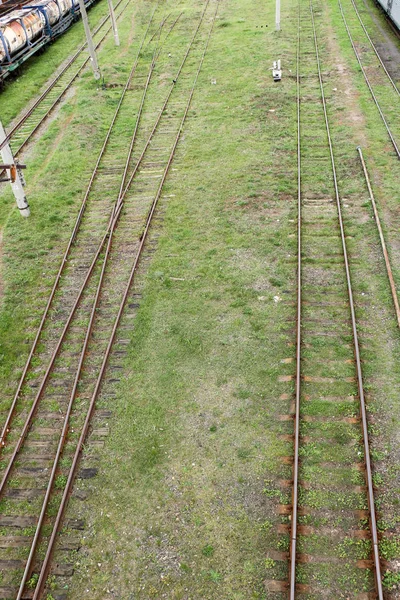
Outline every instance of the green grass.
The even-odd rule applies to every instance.
[[[78,481],[76,486],[89,492],[86,504],[72,497],[68,516],[87,518],[81,553],[73,555],[75,575],[68,583],[70,597],[100,598],[109,592],[122,599],[187,598],[214,600],[273,599],[262,582],[287,577],[287,562],[266,558],[270,550],[287,551],[289,537],[278,534],[278,504],[290,502],[290,489],[281,487],[280,479],[291,479],[291,468],[279,459],[292,454],[292,442],[279,436],[292,433],[292,423],[277,420],[288,411],[294,382],[278,382],[281,374],[292,375],[294,364],[281,362],[294,354],[296,243],[296,150],[294,57],[297,27],[294,2],[283,7],[281,34],[273,32],[274,3],[260,6],[252,0],[234,0],[222,5],[174,163],[159,206],[162,218],[151,230],[157,234],[157,251],[139,276],[135,291],[142,294],[133,329],[120,335],[130,339],[122,380],[114,386],[106,384],[98,407],[112,409],[111,432],[104,449],[89,447],[87,461],[96,456],[99,473],[95,479]],[[395,468],[395,434],[400,418],[397,332],[372,218],[360,227],[359,216],[371,215],[355,149],[361,131],[365,135],[368,163],[380,185],[377,194],[386,210],[389,241],[393,235],[390,218],[399,203],[394,191],[398,176],[391,157],[384,156],[385,136],[356,67],[334,2],[327,2],[317,17],[323,71],[331,73],[339,56],[351,68],[351,99],[366,121],[352,121],[343,94],[333,93],[343,80],[336,71],[325,79],[335,149],[343,158],[337,167],[347,229],[367,388],[371,410],[386,426],[371,428],[374,459],[386,461],[382,473],[377,462],[378,501],[382,515],[382,530],[398,521]],[[6,408],[38,322],[89,173],[117,101],[118,91],[96,89],[89,71],[77,82],[76,91],[30,153],[28,191],[32,206],[32,219],[21,221],[9,193],[0,197],[0,221],[3,225],[4,295],[0,317],[2,406]],[[303,403],[303,415],[327,419],[302,423],[302,434],[312,438],[302,446],[302,478],[313,483],[311,490],[302,489],[300,502],[316,510],[300,518],[303,524],[341,529],[339,539],[330,549],[331,537],[320,533],[301,537],[302,551],[355,559],[368,555],[369,543],[347,537],[348,528],[366,526],[354,517],[354,509],[366,508],[365,495],[351,488],[363,482],[353,465],[361,457],[359,428],[340,419],[357,414],[355,382],[304,382],[303,393],[319,391]],[[303,368],[311,377],[351,377],[354,373],[348,321],[339,319],[346,311],[346,292],[341,271],[334,211],[320,222],[321,244],[308,240],[306,269],[318,271],[316,248],[333,253],[325,269],[305,291],[305,300],[324,300],[318,277],[333,279],[339,305],[332,307],[305,306],[305,322],[335,321],[336,340],[307,335]],[[351,595],[372,589],[371,571],[326,564],[299,565],[297,581]],[[145,3],[138,2],[133,46],[123,55],[130,28],[129,19],[121,23],[121,54],[108,41],[100,55],[108,79],[122,83],[144,25]],[[313,193],[332,195],[329,171],[305,161],[305,197]],[[309,156],[320,153],[325,140],[318,101],[310,103],[309,120],[315,126],[307,147]],[[387,560],[399,558],[398,538],[383,538],[380,549]],[[284,77],[280,85],[274,85],[268,67],[277,56],[283,57]],[[60,62],[76,41],[78,26],[60,41]],[[35,64],[44,80],[52,70],[45,53]],[[167,51],[174,56],[183,51],[179,36],[171,36]],[[173,11],[184,9],[193,26],[195,3],[184,0]],[[25,71],[28,95],[34,93],[34,70]],[[316,101],[319,93],[313,79],[303,85]],[[304,65],[305,74],[316,76],[313,56]],[[386,586],[398,585],[395,572],[384,574]],[[323,398],[342,394],[351,400],[331,403]],[[27,96],[7,112],[9,120],[26,101]],[[334,28],[338,39],[332,46],[326,41]],[[56,488],[63,489],[65,475],[57,476]],[[11,84],[0,102],[8,104]]]
[[[2,272],[4,284],[0,316],[1,346],[0,379],[3,387],[2,408],[6,407],[37,327],[69,236],[86,186],[120,95],[119,89],[103,90],[97,88],[90,71],[85,71],[80,80],[80,92],[72,96],[36,143],[28,161],[26,193],[32,208],[31,219],[21,220],[9,189],[3,190],[0,199],[0,220],[3,236],[2,246],[3,256]],[[99,53],[99,60],[103,61],[104,71],[109,79],[124,82],[127,75],[114,69],[112,62],[120,54],[124,56],[128,68],[137,51],[139,38],[128,51],[114,48],[112,40],[107,39]],[[122,40],[126,39],[130,33],[132,9],[127,9],[125,21],[120,24]],[[37,68],[47,68],[47,55],[37,57]],[[0,107],[10,105],[5,93],[0,99]],[[54,47],[59,43],[67,43],[73,32],[69,31]],[[92,94],[96,94],[96,111],[92,110]],[[140,21],[137,30],[138,39],[142,32]]]
[[[73,55],[82,44],[84,39],[83,23],[79,21],[71,26],[68,32],[44,49],[44,54],[35,55],[23,64],[18,75],[14,75],[5,80],[5,86],[1,93],[0,101],[2,122],[5,127],[24,109],[27,103],[37,96],[48,79],[52,78],[54,73],[68,57]],[[90,27],[93,31],[103,17],[107,15],[108,8],[106,2],[100,1],[93,6],[88,13]]]

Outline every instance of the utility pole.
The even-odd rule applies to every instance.
[[[116,46],[119,46],[120,44],[118,32],[117,25],[114,12],[113,3],[112,5],[112,0],[108,0],[109,9],[110,13],[110,17],[112,25],[115,43]]]
[[[276,0],[276,31],[280,31],[280,0]]]
[[[87,41],[87,43],[95,79],[98,80],[101,78],[101,73],[98,65],[97,58],[96,54],[88,21],[87,15],[86,8],[84,4],[84,0],[79,0],[80,11],[81,13]]]
[[[2,159],[5,164],[2,166],[5,168],[7,175],[6,181],[10,181],[12,190],[17,203],[18,208],[22,216],[27,217],[30,215],[30,211],[23,187],[25,183],[19,168],[14,159],[9,143],[7,143],[2,147],[0,152]],[[0,120],[0,146],[7,138],[5,131]]]

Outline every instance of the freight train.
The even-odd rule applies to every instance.
[[[387,14],[398,30],[400,30],[400,0],[376,0],[379,4]]]
[[[61,34],[80,16],[80,12],[78,0],[38,0],[37,2],[25,4],[20,8],[0,17],[0,85],[7,76],[14,71],[26,60]],[[86,7],[90,5],[96,0],[85,0]]]

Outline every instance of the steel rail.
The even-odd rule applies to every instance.
[[[19,154],[45,121],[48,117],[57,104],[62,100],[62,98],[71,86],[74,81],[87,65],[91,57],[88,57],[82,65],[63,89],[60,94],[32,130],[14,153],[14,156],[18,156]],[[158,32],[160,28],[164,26],[165,23],[168,18],[168,15],[160,25],[148,42],[149,44]],[[107,31],[102,38],[95,47],[97,50],[111,29],[111,25]],[[128,2],[116,17],[118,19],[124,11],[127,6],[128,6],[129,2]]]
[[[171,14],[170,12],[166,17],[165,16],[157,29],[152,35],[148,41],[148,44],[150,44],[159,32],[160,27],[164,25],[169,18]],[[179,19],[182,13],[181,13],[179,17],[178,17]]]
[[[83,199],[75,222],[74,227],[66,248],[47,303],[33,343],[28,358],[26,362],[16,391],[4,425],[0,437],[0,449],[5,445],[5,441],[16,406],[33,356],[41,335],[51,306],[69,256],[73,244],[76,238],[87,204],[93,184],[97,176],[100,164],[105,152],[125,96],[136,70],[140,55],[142,49],[149,30],[154,18],[156,7],[152,14],[140,46],[135,60],[123,90],[108,130],[102,147],[100,151]],[[105,240],[103,237],[103,245]]]
[[[368,432],[368,425],[364,391],[358,334],[352,287],[351,276],[346,241],[338,183],[333,148],[322,77],[317,38],[312,0],[310,0],[310,8],[314,42],[317,62],[319,82],[323,107],[325,124],[330,156],[337,209],[345,267],[348,295],[350,308],[357,377],[357,383],[359,395],[366,475],[367,491],[373,552],[373,560],[377,592],[379,600],[383,600],[383,592],[379,551],[376,515],[369,441]]]
[[[86,274],[84,281],[76,298],[59,339],[50,359],[50,361],[45,373],[42,381],[28,415],[16,446],[5,470],[0,486],[0,497],[2,493],[12,467],[16,456],[18,453],[29,429],[31,421],[35,412],[55,362],[72,320],[77,309],[88,282],[110,232],[114,216],[115,209],[111,213],[107,229],[97,249],[91,264]],[[139,111],[134,134],[136,136],[138,125],[142,112],[143,103],[142,101],[140,113]],[[131,143],[127,160],[128,164],[130,162],[133,146]],[[150,80],[149,77],[144,90],[144,95],[146,94]],[[152,62],[149,72],[151,74],[154,68],[154,62]],[[123,185],[126,179],[126,170],[124,170]],[[128,87],[133,77],[129,77]],[[62,266],[66,263],[63,261]],[[20,383],[22,388],[23,382]],[[54,293],[51,297],[53,299]]]
[[[64,447],[68,431],[73,402],[75,400],[79,377],[75,376],[73,388],[64,418],[63,426],[56,452],[49,479],[49,485],[46,490],[38,520],[36,524],[36,528],[29,552],[27,560],[21,580],[16,600],[21,600],[24,594],[26,583],[30,576],[32,563],[39,543],[43,524],[51,493],[52,486],[54,482],[58,468],[59,460]],[[82,353],[86,353],[88,343],[92,328],[93,321],[98,302],[99,293],[97,293],[90,317],[89,327],[85,337]],[[101,277],[103,276],[104,265],[106,264],[111,240],[111,234],[107,234],[108,240],[105,259],[102,270]],[[81,373],[83,359],[81,354],[77,373]],[[117,220],[120,210],[115,217]]]
[[[17,600],[22,598],[31,567],[40,537],[43,523],[54,480],[58,466],[58,462],[66,440],[70,416],[75,398],[77,389],[96,312],[105,271],[111,247],[113,233],[119,218],[123,204],[121,200],[122,196],[126,194],[128,186],[124,189],[133,149],[133,143],[136,137],[139,121],[151,76],[154,70],[156,61],[162,48],[155,48],[146,84],[143,91],[141,103],[136,124],[127,156],[119,193],[111,217],[109,229],[102,240],[92,264],[91,272],[97,260],[107,237],[108,241],[106,252],[91,314],[73,386],[64,421],[63,426],[47,489],[45,495],[28,558],[20,584]],[[73,310],[63,332],[53,356],[57,354],[63,338],[69,327],[72,318]],[[0,494],[4,486],[12,466],[11,459],[0,488]],[[25,424],[28,430],[33,417],[35,407],[33,406]],[[181,13],[172,24],[162,44],[163,45],[180,18]],[[196,34],[189,45],[192,46],[205,13],[206,7],[201,17],[199,25],[196,30]],[[85,289],[90,273],[88,273],[81,290],[81,293]],[[14,452],[15,457],[23,442],[21,435],[19,448]],[[51,372],[52,362],[47,369],[46,376]],[[163,29],[159,28],[159,37]],[[188,53],[186,53],[184,61],[186,61]],[[44,381],[40,387],[44,387]]]
[[[362,20],[357,7],[354,0],[351,0],[353,6],[357,16],[363,29],[370,44],[374,51],[392,86],[399,97],[400,97],[400,91],[397,87],[393,79],[389,73],[384,63],[381,58],[381,57],[370,36],[369,35],[367,30]]]
[[[22,387],[34,353],[42,331],[55,294],[71,248],[79,227],[87,201],[91,187],[101,159],[102,153],[99,157],[88,188],[70,240],[66,250],[49,299],[27,361],[5,423],[0,439],[0,449],[4,444]],[[111,214],[107,231],[100,243],[86,277],[73,306],[44,376],[28,418],[32,416],[36,408],[56,358],[86,286],[89,277],[97,261],[109,233],[112,222],[113,214]],[[143,151],[135,166],[133,174],[119,200],[123,198],[133,179],[146,152]],[[158,118],[145,146],[145,150],[151,142],[151,138],[161,119],[162,113],[167,104],[165,101]],[[109,129],[107,137],[102,149],[105,149],[123,99],[122,97]],[[0,497],[12,467],[9,463],[0,486]],[[181,16],[180,14],[172,25],[163,43],[164,43],[173,28]],[[194,40],[205,14],[205,9],[200,22],[189,48]],[[178,72],[179,74],[188,55],[187,51]],[[10,461],[19,451],[20,445],[15,449]],[[128,88],[132,78],[131,76],[125,87],[123,94]],[[136,66],[141,49],[139,49],[132,75]],[[139,120],[136,123],[135,136]],[[144,103],[142,98],[141,111]]]
[[[393,145],[398,158],[400,161],[400,151],[395,140],[393,136],[390,128],[380,106],[364,68],[357,50],[356,48],[350,31],[345,17],[342,5],[341,0],[338,0],[339,5],[343,21],[350,41],[357,60],[375,104],[377,107],[382,120],[384,124],[391,141]]]
[[[85,42],[69,60],[57,76],[37,99],[33,105],[12,128],[5,139],[0,145],[0,150],[8,143],[10,142],[12,137],[31,115],[38,106],[47,96],[59,80],[74,63],[87,46],[87,42]],[[50,108],[46,114],[46,117],[58,102],[90,59],[90,57],[88,57],[76,73],[63,91],[61,95]],[[110,17],[108,14],[102,20],[93,32],[93,36],[97,34]],[[111,24],[110,26],[95,47],[97,49],[111,29]],[[128,0],[122,10],[118,13],[117,18],[119,18],[131,1]],[[119,0],[115,7],[117,9],[123,0]],[[24,147],[22,146],[16,151],[15,155]],[[22,144],[25,145],[26,141]]]
[[[215,22],[219,5],[219,0],[217,0],[216,8],[208,37],[194,80],[182,120],[157,192],[147,217],[145,227],[140,239],[140,243],[123,296],[107,347],[86,416],[79,440],[77,445],[67,481],[56,518],[40,573],[36,588],[32,600],[40,600],[45,586],[54,545],[68,500],[76,473],[79,460],[82,452],[89,428],[91,419],[108,361],[109,356],[121,318],[133,281],[143,250],[154,214],[173,160],[192,101],[196,84],[201,70],[208,47]]]
[[[378,230],[382,250],[384,258],[394,304],[398,325],[400,329],[400,309],[398,297],[395,283],[389,257],[381,224],[370,180],[361,147],[359,145],[357,148],[359,155],[365,178],[365,179],[373,209],[375,220]]]
[[[14,11],[17,10],[29,2],[29,0],[24,0],[26,1],[20,1],[16,2],[12,1],[10,2],[3,2],[0,6],[0,18],[2,18]]]
[[[146,84],[144,89],[136,123],[126,160],[125,167],[119,191],[112,214],[112,221],[108,235],[108,242],[97,287],[89,321],[72,389],[64,418],[64,422],[52,468],[39,517],[22,578],[20,584],[17,600],[21,600],[26,584],[31,572],[31,567],[40,538],[41,532],[58,467],[60,457],[66,442],[70,418],[75,400],[89,341],[92,331],[104,278],[105,272],[110,254],[113,235],[116,228],[123,205],[122,197],[126,194],[128,186],[124,189],[140,118],[147,91],[155,65],[161,51],[162,46],[155,49]],[[181,16],[182,12],[175,20],[169,30],[167,35],[163,41],[163,45]],[[200,20],[200,25],[204,17],[205,9]],[[159,34],[159,39],[162,31],[160,27]],[[190,45],[192,46],[195,36]]]
[[[131,143],[126,160],[126,165],[123,176],[120,189],[116,203],[116,208],[113,210],[111,231],[108,236],[108,243],[105,257],[103,264],[102,273],[100,278],[88,328],[77,371],[64,422],[48,486],[45,496],[28,559],[20,585],[18,596],[18,600],[22,597],[28,576],[29,577],[31,566],[40,536],[41,530],[58,465],[58,461],[65,442],[68,429],[69,419],[74,401],[88,342],[90,337],[99,297],[108,256],[110,251],[112,235],[122,208],[121,195],[126,179],[128,171],[127,168],[130,162],[133,148],[133,144]],[[143,106],[150,77],[154,69],[156,57],[160,54],[156,47],[154,54],[147,81],[142,97],[141,107],[138,114],[141,114],[141,109]],[[164,43],[168,36],[179,19],[181,15],[179,15],[172,25],[163,43]],[[139,121],[138,117],[132,139],[135,139]],[[97,261],[102,244],[93,262]],[[87,279],[86,278],[83,288],[85,287]],[[204,12],[200,20],[203,20]],[[27,419],[31,422],[31,417]],[[70,325],[68,322],[66,328]],[[161,28],[159,33],[161,36]]]
[[[130,176],[128,181],[127,188],[128,189],[135,175],[146,152],[154,134],[162,117],[162,115],[168,103],[173,91],[175,87],[175,84],[179,77],[185,64],[191,49],[193,43],[197,35],[201,25],[204,18],[205,13],[209,4],[210,0],[207,0],[201,18],[197,27],[193,35],[193,37],[188,47],[181,64],[173,80],[173,82],[165,99],[159,115],[156,121],[134,169]],[[125,193],[124,191],[121,198],[123,200]]]
[[[122,202],[142,161],[167,104],[174,86],[172,86],[171,91],[167,96],[159,115],[142,152],[135,166],[132,174],[123,192],[121,192],[128,172],[125,168],[117,204],[114,206],[107,230],[100,243],[66,322],[50,361],[26,421],[31,421],[57,356],[70,325],[91,274],[100,255],[111,228],[114,216],[118,209],[118,203]],[[47,316],[51,303],[53,299],[65,265],[67,261],[67,255],[76,236],[77,230],[83,215],[80,211],[75,227],[65,254],[37,334],[18,386],[16,393],[0,438],[0,449],[5,443],[5,438],[9,430],[10,423],[29,367]],[[0,484],[0,497],[3,490],[13,463],[30,426],[25,422],[26,428],[20,436],[19,441],[11,457]],[[206,6],[202,14],[200,21],[176,76],[176,81],[183,67],[199,29],[210,0],[207,0]],[[145,96],[149,83],[148,79],[142,99],[139,115],[141,115]],[[136,136],[139,122],[137,118],[134,135]],[[129,161],[133,150],[133,145],[131,141]],[[168,35],[179,19],[180,14],[172,26]],[[86,204],[89,193],[89,188],[84,199]],[[109,135],[116,118],[116,114],[109,131]],[[127,90],[132,77],[126,85]],[[153,64],[149,72],[151,73],[154,66]],[[97,174],[98,163],[95,168]]]
[[[179,15],[172,24],[161,46],[155,48],[146,83],[143,91],[141,104],[138,112],[138,116],[125,162],[125,167],[119,191],[112,214],[112,220],[108,234],[108,241],[100,275],[83,344],[78,365],[64,418],[63,426],[60,436],[47,487],[33,538],[16,600],[21,600],[23,596],[26,585],[31,573],[31,568],[39,542],[46,513],[58,467],[60,457],[66,442],[70,418],[75,400],[89,341],[92,333],[94,321],[103,284],[104,277],[110,255],[113,235],[116,228],[123,205],[120,198],[126,182],[127,174],[144,102],[157,59],[166,40],[178,21],[181,15]],[[160,26],[158,43],[159,45],[162,30]],[[167,21],[163,19],[163,24]]]
[[[58,470],[59,459],[64,448],[65,443],[69,427],[70,417],[75,399],[83,364],[92,330],[100,295],[101,287],[110,252],[113,233],[123,205],[120,205],[113,219],[111,230],[108,235],[108,240],[99,281],[96,292],[85,337],[73,386],[65,415],[62,429],[55,457],[50,474],[49,481],[43,501],[34,536],[31,545],[28,557],[20,583],[19,589],[16,600],[21,600],[23,596],[26,584],[30,576],[32,563],[39,543],[43,524],[51,494],[52,487]]]
[[[64,422],[52,467],[47,488],[43,501],[34,536],[31,545],[28,557],[21,580],[16,600],[21,600],[25,589],[26,583],[30,576],[32,563],[39,542],[43,524],[58,466],[59,459],[65,444],[68,430],[70,417],[75,399],[85,357],[93,326],[105,272],[111,248],[113,234],[123,205],[117,203],[121,192],[119,191],[115,204],[117,208],[112,210],[111,224],[107,232],[108,240],[99,280],[96,291],[88,324],[76,372],[72,389],[64,418]],[[150,82],[151,76],[154,70],[158,47],[154,51],[146,83],[143,91],[141,104],[139,109],[133,134],[125,162],[125,166],[121,182],[121,189],[124,187],[131,158],[144,102]],[[33,419],[33,406],[30,413],[29,423]],[[158,44],[163,29],[159,27],[159,35]],[[41,384],[41,390],[47,381],[47,377]],[[53,356],[57,356],[59,347]],[[96,262],[99,255],[99,251],[96,255]],[[64,340],[64,335],[59,343]]]
[[[156,62],[161,52],[163,46],[168,37],[183,13],[180,13],[171,26],[163,42],[163,44],[155,48],[152,61],[138,111],[138,117],[136,120],[134,131],[128,151],[128,157],[126,161],[125,166],[115,207],[113,213],[118,209],[118,205],[125,190],[129,189],[132,178],[130,179],[128,185],[126,182],[128,175],[129,168],[134,146],[136,142],[137,134],[143,109],[151,79],[153,74]],[[160,27],[158,45],[159,43],[162,30]],[[138,166],[138,162],[137,160],[134,172],[136,172]],[[165,24],[168,17],[164,21]]]
[[[297,540],[298,510],[299,455],[300,437],[300,407],[301,385],[301,345],[302,291],[302,206],[301,183],[301,141],[300,86],[300,61],[301,39],[301,23],[300,19],[301,13],[299,2],[298,7],[298,30],[296,60],[296,99],[297,121],[297,205],[298,212],[297,223],[297,314],[296,341],[296,360],[295,393],[294,434],[294,458],[293,469],[292,502],[291,534],[289,559],[290,563],[289,570],[289,596],[290,600],[294,600],[296,593],[296,562]]]
[[[70,88],[74,82],[90,61],[90,56],[88,56],[83,63],[74,74],[48,109],[38,122],[19,146],[14,153],[14,156],[17,157],[46,120],[54,109],[59,103]],[[95,51],[99,48],[113,27],[110,25],[103,36],[95,46]],[[122,9],[116,16],[116,19],[119,19],[131,1],[129,0]],[[32,112],[31,114],[27,116],[32,116]]]

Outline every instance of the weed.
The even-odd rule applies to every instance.
[[[202,554],[207,557],[210,557],[214,555],[214,548],[213,546],[208,544],[202,548]]]
[[[221,581],[222,577],[222,576],[219,572],[214,570],[211,570],[208,572],[209,578],[213,583],[218,583]]]
[[[34,589],[36,586],[39,579],[39,575],[36,573],[34,573],[27,582],[27,587],[31,589]]]
[[[268,557],[265,561],[265,568],[267,569],[271,569],[275,567],[276,563],[273,559],[269,558]]]
[[[383,576],[382,583],[385,588],[395,590],[396,588],[397,590],[400,585],[400,573],[398,573],[388,570],[386,570]]]
[[[66,475],[58,475],[55,480],[54,484],[55,488],[59,490],[63,490],[65,487],[68,479]]]

